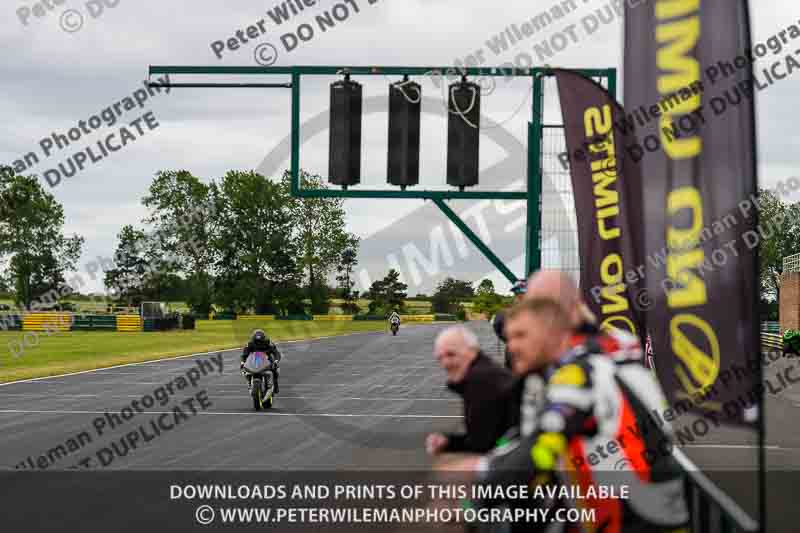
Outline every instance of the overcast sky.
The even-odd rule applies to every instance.
[[[151,0],[62,0],[52,11],[29,0],[3,0],[0,20],[3,60],[0,88],[0,162],[11,163],[33,151],[40,159],[24,172],[40,175],[66,161],[70,155],[96,143],[149,111],[158,124],[132,142],[51,189],[66,211],[66,230],[86,237],[82,265],[96,257],[113,255],[117,233],[124,224],[138,224],[146,212],[140,201],[157,170],[184,168],[209,181],[232,169],[255,169],[276,177],[288,165],[289,91],[256,89],[226,90],[178,89],[148,98],[141,108],[125,111],[123,100],[141,88],[149,65],[254,65],[257,46],[270,42],[277,51],[276,65],[447,65],[480,51],[489,67],[529,55],[540,65],[532,46],[575,24],[578,40],[547,61],[552,66],[599,68],[621,66],[622,31],[619,17],[591,33],[581,20],[609,2],[600,0],[578,0],[579,10],[497,55],[487,43],[511,24],[520,25],[557,1],[402,0],[323,0],[278,26],[267,13],[283,3],[271,1]],[[453,237],[443,215],[421,201],[347,200],[348,228],[362,237],[360,285],[383,275],[390,266],[399,266],[411,293],[430,292],[435,283],[450,272],[477,281],[489,274],[503,290],[509,286],[471,246]],[[481,138],[482,189],[520,186],[525,176],[525,124],[530,118],[530,80],[521,78],[513,81],[500,80],[493,92],[483,98],[484,126],[491,126]],[[761,186],[770,186],[798,173],[800,137],[795,126],[800,120],[798,73],[760,94],[757,102]],[[455,210],[474,209],[468,223],[488,241],[517,274],[523,274],[524,212],[512,203],[485,205],[456,201]],[[365,113],[362,187],[384,188],[386,160],[386,93],[392,79],[376,76],[364,82],[364,98],[376,97]],[[446,131],[441,92],[430,80],[421,80],[424,96],[421,180],[426,188],[444,188]],[[302,92],[303,148],[301,166],[325,174],[327,170],[327,109],[329,77],[306,83]],[[755,41],[764,40],[800,18],[800,4],[789,0],[751,1]],[[115,127],[103,126],[45,158],[40,140],[68,131],[114,104],[124,112]],[[262,21],[264,33],[217,58],[210,45]],[[287,53],[282,37],[304,23],[316,29],[315,35]],[[337,5],[340,22],[322,33],[314,18]],[[560,205],[554,205],[544,223],[559,220]],[[558,233],[544,230],[552,248],[560,244]],[[430,262],[432,241],[438,244],[439,265]],[[567,260],[551,252],[545,261],[553,265]],[[263,58],[269,59],[269,47],[262,45]],[[285,81],[262,78],[250,81]]]

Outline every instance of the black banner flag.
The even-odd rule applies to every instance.
[[[625,146],[626,154],[640,162],[642,175],[647,288],[652,304],[647,316],[659,379],[670,401],[730,424],[751,425],[755,420],[762,388],[759,343],[756,211],[755,196],[757,190],[753,93],[759,82],[753,78],[747,1],[658,0],[626,7],[625,34],[625,107],[628,114],[619,126],[635,133],[639,142]]]
[[[598,318],[602,330],[611,327],[629,332],[646,341],[644,304],[647,296],[643,291],[644,283],[641,195],[641,178],[636,162],[631,160],[624,151],[626,135],[614,127],[624,119],[624,111],[606,89],[592,80],[574,72],[556,69],[554,73],[558,84],[576,210],[581,268],[580,285],[586,302]]]

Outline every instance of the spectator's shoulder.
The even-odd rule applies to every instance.
[[[501,394],[506,394],[507,390],[511,388],[514,380],[513,375],[505,368],[495,362],[487,356],[481,353],[471,369],[470,374],[470,382],[489,391],[495,391]]]
[[[473,364],[473,369],[478,372],[482,373],[501,374],[511,374],[504,367],[497,363],[484,353],[481,350]]]

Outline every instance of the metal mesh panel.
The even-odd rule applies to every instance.
[[[572,187],[569,170],[565,169],[558,159],[558,155],[566,150],[566,144],[563,127],[545,127],[543,131],[542,146],[542,233],[541,241],[542,268],[553,268],[570,272],[578,282],[580,269],[577,235],[577,226]]]
[[[783,272],[800,272],[800,254],[796,254],[783,258]]]
[[[566,142],[557,84],[554,76],[542,79],[543,99],[541,158],[542,176],[542,227],[540,243],[542,262],[542,268],[553,268],[565,271],[572,275],[576,282],[580,282],[580,260],[578,244],[577,224],[570,172],[559,159],[559,155],[566,151]],[[594,81],[607,88],[607,79],[594,77]]]

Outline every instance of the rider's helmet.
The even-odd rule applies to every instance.
[[[511,287],[511,292],[518,296],[525,294],[527,291],[527,280],[519,280]]]
[[[251,337],[251,341],[261,344],[268,342],[269,340],[265,332],[261,329],[255,329]]]

